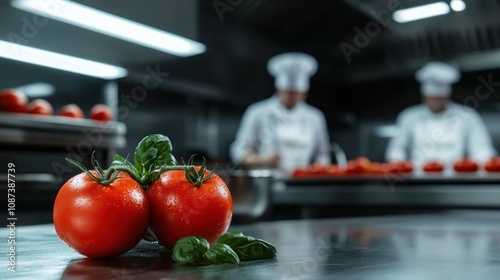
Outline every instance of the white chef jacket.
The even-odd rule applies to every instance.
[[[233,162],[239,164],[247,154],[253,152],[261,156],[269,155],[275,152],[281,153],[279,169],[287,174],[295,168],[306,167],[312,163],[330,164],[329,138],[325,118],[321,111],[303,102],[289,110],[281,104],[276,95],[270,98],[250,105],[244,114],[235,140],[230,147],[230,152]]]
[[[468,157],[481,163],[496,155],[490,136],[479,114],[474,110],[468,107],[451,102],[449,102],[444,112],[435,114],[424,104],[413,106],[406,109],[401,112],[397,119],[397,124],[399,129],[398,133],[389,143],[386,153],[386,160],[411,160],[416,166],[421,166],[426,162],[432,160],[440,161],[449,166],[459,159],[464,157]]]

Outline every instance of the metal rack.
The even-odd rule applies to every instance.
[[[102,160],[107,164],[115,150],[126,146],[126,127],[124,123],[118,122],[111,122],[101,123],[87,119],[74,119],[56,116],[43,116],[24,114],[16,114],[0,113],[0,151],[14,151],[18,150],[22,152],[29,151],[58,152],[79,151],[91,149],[99,150],[102,154]]]
[[[296,205],[302,208],[302,213],[310,213],[313,208],[320,206],[345,207],[394,207],[427,208],[500,208],[500,173],[489,173],[480,171],[475,173],[465,174],[458,174],[451,172],[440,174],[414,174],[403,177],[393,177],[386,175],[374,176],[370,175],[362,176],[351,176],[328,178],[283,179],[275,181],[273,188],[273,205]]]

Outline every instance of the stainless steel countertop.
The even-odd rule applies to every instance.
[[[500,272],[500,211],[448,211],[447,212],[362,218],[346,218],[266,222],[231,227],[248,235],[264,239],[274,244],[279,252],[277,260],[247,262],[236,265],[216,265],[194,266],[174,264],[169,255],[159,253],[157,244],[143,242],[127,253],[119,257],[105,260],[90,260],[73,251],[58,238],[51,224],[16,228],[16,272],[9,272],[5,264],[1,273],[2,279],[210,279],[357,279],[389,280],[412,279],[426,280],[497,279]],[[0,235],[9,236],[8,228],[0,228]]]

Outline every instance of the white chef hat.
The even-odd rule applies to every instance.
[[[309,91],[309,83],[310,77],[316,73],[317,69],[317,62],[315,58],[307,54],[299,52],[290,52],[277,55],[271,58],[268,63],[268,70],[271,75],[275,77],[275,86],[277,89],[288,90],[293,90],[305,93]]]
[[[417,80],[421,83],[421,94],[425,96],[435,97],[450,96],[452,91],[451,85],[456,82],[460,81],[460,72],[456,68],[451,65],[441,62],[430,62],[416,72],[415,76]]]

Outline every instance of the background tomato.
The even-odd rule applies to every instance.
[[[337,176],[344,175],[345,173],[345,169],[341,167],[337,164],[330,164],[327,169],[327,173],[328,175]]]
[[[115,256],[124,253],[134,247],[141,240],[147,229],[149,221],[149,205],[144,191],[140,185],[126,173],[122,172],[116,180],[105,187],[84,173],[75,176],[68,180],[61,188],[56,197],[53,210],[53,220],[56,232],[63,241],[80,253],[91,258],[99,258]],[[92,170],[93,175],[98,174]]]
[[[345,174],[356,174],[371,173],[372,170],[371,161],[365,157],[358,157],[357,159],[349,161],[347,167],[345,171]]]
[[[0,111],[9,112],[21,113],[25,113],[28,102],[28,98],[26,96],[23,92],[12,89],[5,89],[0,91]]]
[[[51,104],[47,101],[43,99],[35,99],[28,104],[27,109],[27,113],[33,114],[44,115],[53,115],[53,108]]]
[[[423,169],[426,172],[441,172],[444,170],[444,166],[443,163],[436,161],[431,161],[424,164]]]
[[[484,167],[486,171],[491,172],[500,172],[500,157],[495,157],[493,158],[492,158],[487,161],[486,162]]]
[[[91,109],[89,114],[89,118],[93,120],[100,121],[110,121],[113,119],[113,115],[112,111],[110,107],[104,104],[95,104]]]
[[[479,168],[478,164],[474,161],[470,159],[465,158],[463,159],[458,160],[454,163],[453,167],[456,172],[474,172],[478,170]]]
[[[413,172],[413,164],[409,161],[401,161],[397,162],[392,162],[388,164],[388,173],[398,174],[403,173],[409,173]]]
[[[294,169],[292,173],[292,177],[297,178],[312,177],[316,176],[313,173],[309,172],[310,171],[306,168],[296,168],[298,169]]]
[[[372,162],[371,167],[371,173],[374,174],[385,174],[389,173],[390,169],[390,166],[387,164],[375,162]]]
[[[146,194],[150,204],[150,227],[154,233],[159,242],[171,249],[176,241],[182,237],[191,236],[203,236],[213,245],[220,236],[226,232],[231,222],[233,210],[233,202],[229,191],[225,183],[219,176],[215,174],[207,181],[198,187],[187,181],[185,177],[185,171],[179,170],[163,172],[158,179],[147,189]],[[204,176],[208,175],[208,171],[206,171]]]
[[[59,116],[63,116],[73,118],[84,118],[85,116],[83,111],[78,105],[74,104],[67,104],[59,109],[58,114]]]

